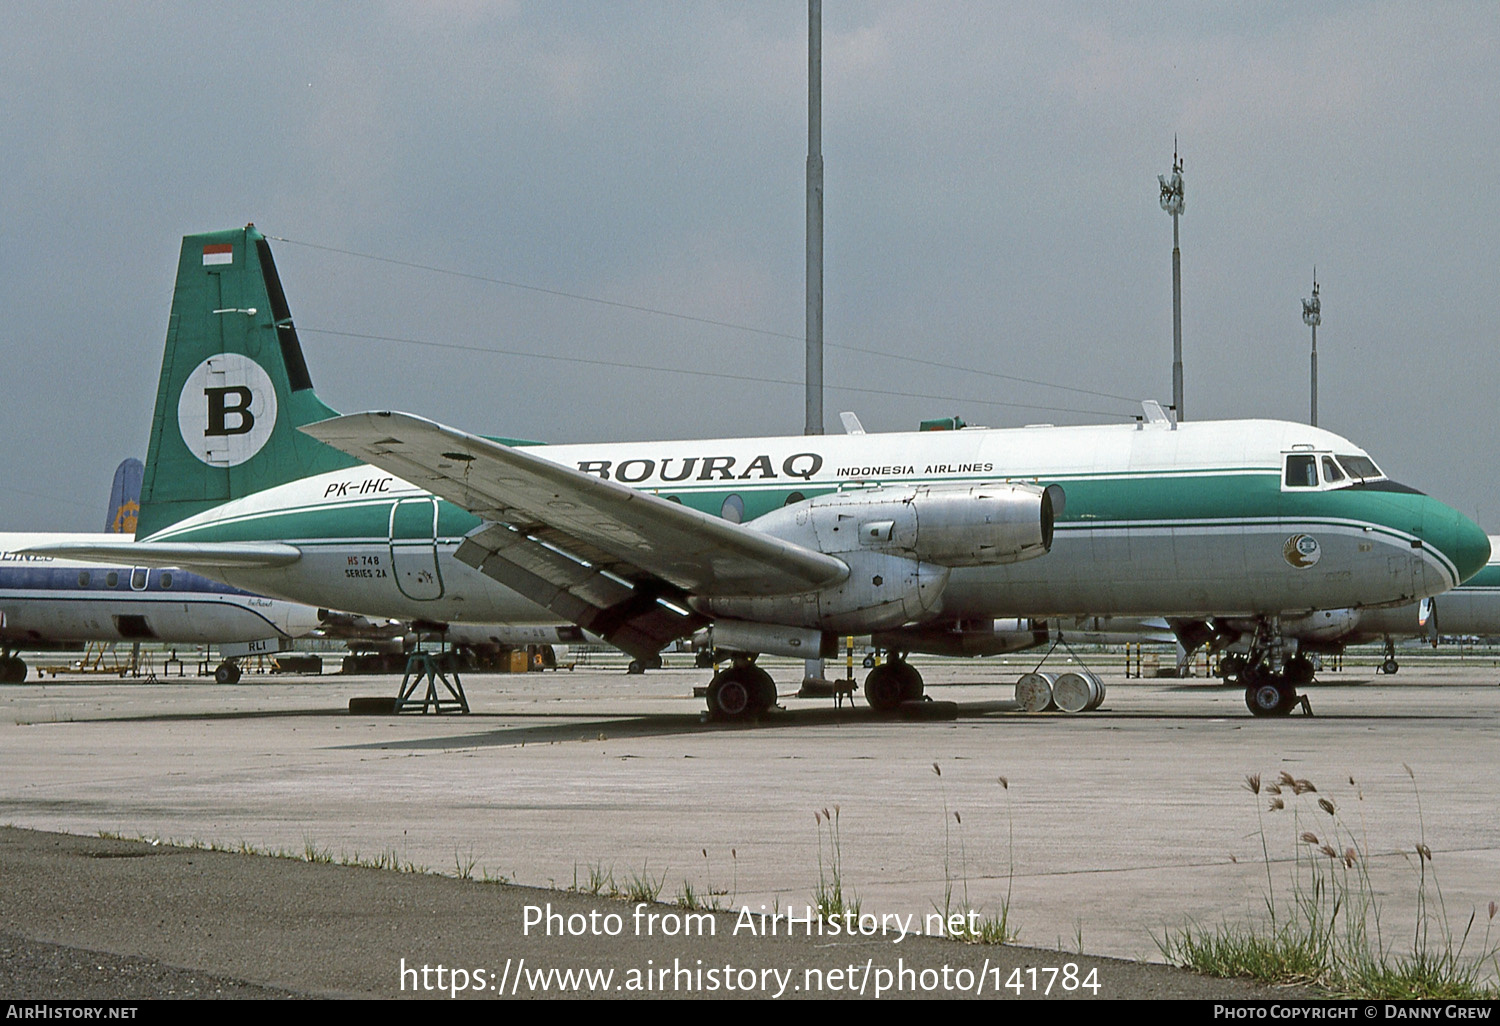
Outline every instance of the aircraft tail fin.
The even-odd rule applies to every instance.
[[[114,475],[105,525],[105,533],[135,534],[140,507],[144,466],[140,460],[130,457],[121,462]]]
[[[219,504],[308,476],[356,465],[352,458],[295,429],[336,415],[315,393],[267,239],[250,224],[241,229],[190,235],[183,239],[146,463],[137,535],[144,539],[188,517]]]

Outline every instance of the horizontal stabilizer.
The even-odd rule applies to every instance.
[[[78,561],[94,561],[115,565],[190,568],[257,568],[286,566],[299,560],[302,552],[293,545],[271,542],[204,543],[136,543],[125,537],[118,543],[53,543],[37,545],[27,549],[28,553]]]

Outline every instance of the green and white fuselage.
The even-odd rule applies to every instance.
[[[1073,427],[526,447],[529,453],[755,527],[764,515],[818,495],[881,486],[978,484],[998,481],[1060,486],[1066,497],[1049,553],[1017,563],[951,569],[936,617],[958,620],[1019,616],[1120,615],[1258,615],[1409,602],[1453,588],[1488,553],[1478,529],[1438,501],[1384,481],[1295,488],[1285,484],[1285,458],[1291,453],[1368,456],[1338,435],[1303,425],[1266,420],[1162,425]],[[378,468],[360,465],[291,482],[216,506],[151,535],[146,541],[197,543],[280,541],[295,547],[302,557],[288,566],[220,570],[230,584],[315,604],[394,617],[451,621],[552,622],[556,616],[453,557],[463,538],[482,524],[480,518]]]

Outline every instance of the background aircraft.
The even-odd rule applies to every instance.
[[[921,676],[903,657],[959,635],[993,633],[997,617],[1085,615],[1249,617],[1262,624],[1247,672],[1247,705],[1259,715],[1289,712],[1297,685],[1286,673],[1279,618],[1318,609],[1405,603],[1449,589],[1482,567],[1491,550],[1484,533],[1455,510],[1388,479],[1356,445],[1327,431],[1284,422],[1245,421],[553,446],[510,445],[404,414],[370,413],[339,417],[316,397],[267,240],[252,227],[184,238],[146,471],[139,536],[128,549],[132,562],[188,565],[240,586],[321,606],[386,616],[446,621],[573,622],[642,659],[712,623],[715,646],[742,654],[709,685],[709,709],[725,717],[752,714],[774,702],[775,684],[752,661],[761,652],[805,656],[832,649],[841,634],[903,629],[906,648],[866,677],[865,696],[878,709],[921,695]],[[101,551],[54,544],[37,548],[56,555]]]
[[[17,683],[26,680],[28,666],[15,652],[83,642],[156,642],[218,645],[300,637],[320,626],[319,610],[296,603],[255,595],[179,568],[155,568],[125,563],[76,562],[21,551],[43,543],[94,543],[97,535],[0,534],[0,682]],[[143,464],[129,458],[116,469],[105,533],[127,542],[136,528]],[[226,658],[215,671],[216,680],[228,684],[239,678],[238,665]]]
[[[374,654],[369,658],[353,655],[358,672],[401,671],[405,653],[418,643],[419,635],[436,636],[485,667],[499,665],[511,650],[533,648],[555,665],[558,647],[597,640],[572,627],[494,624],[424,625],[421,631],[404,621],[374,619],[256,595],[176,567],[161,568],[78,562],[17,552],[40,541],[74,543],[89,536],[0,533],[0,683],[24,682],[29,668],[15,652],[52,649],[85,642],[113,642],[221,645],[306,637],[346,641],[352,649]],[[143,474],[143,462],[130,457],[118,466],[113,480],[105,533],[128,539],[136,530]],[[215,670],[215,681],[234,684],[241,676],[237,661],[226,657]]]

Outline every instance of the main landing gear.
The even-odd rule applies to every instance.
[[[767,672],[754,664],[754,656],[735,655],[730,665],[716,674],[707,688],[706,697],[709,716],[716,720],[733,722],[752,719],[777,705],[777,692],[774,682]],[[887,662],[872,668],[864,682],[865,701],[876,713],[892,714],[905,703],[924,699],[924,684],[920,671],[906,662],[905,653],[891,652]]]
[[[750,719],[774,707],[778,701],[775,683],[767,672],[754,664],[753,657],[735,656],[729,666],[715,675],[708,686],[706,698],[710,716],[717,719],[733,721]]]
[[[923,679],[918,671],[905,661],[905,655],[893,652],[887,662],[873,668],[866,678],[864,685],[864,694],[867,702],[876,712],[885,713],[894,712],[903,702],[920,700],[924,693]]]

